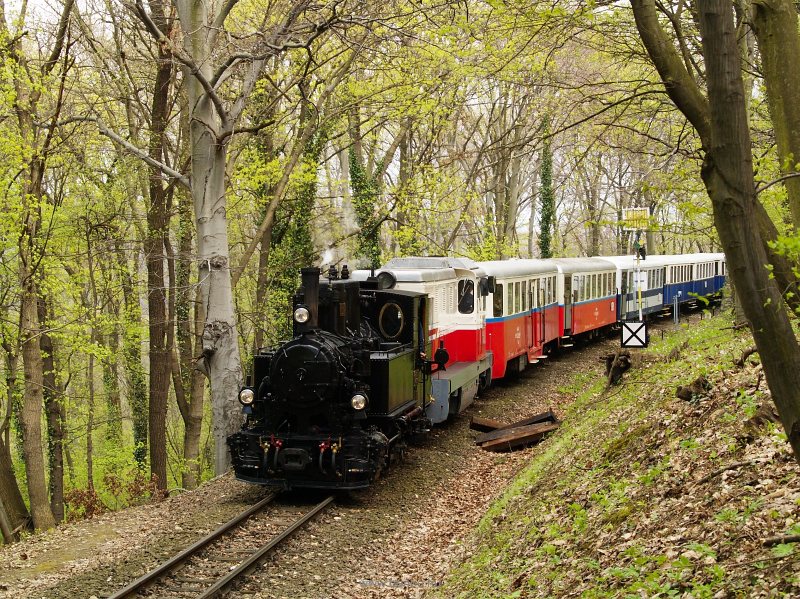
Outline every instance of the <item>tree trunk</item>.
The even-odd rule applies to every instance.
[[[93,445],[94,414],[95,392],[94,368],[95,360],[94,353],[90,353],[88,359],[88,372],[87,376],[88,382],[88,391],[86,433],[86,454],[87,476],[87,490],[94,492],[94,477],[93,466],[94,462]],[[91,338],[95,339],[94,332]]]
[[[795,3],[791,0],[753,0],[752,22],[762,60],[762,69],[770,114],[775,135],[782,174],[797,172],[800,161],[800,71],[797,67],[800,62],[800,36],[798,32],[798,18]],[[795,177],[783,181],[787,191],[789,207],[795,229],[800,223],[800,178]]]
[[[150,390],[149,414],[150,452],[151,473],[156,479],[157,487],[162,491],[167,489],[166,418],[171,369],[171,352],[167,346],[167,323],[165,262],[166,256],[165,246],[169,223],[166,192],[161,169],[151,166],[149,184],[150,203],[147,214],[148,230],[145,248],[148,277],[149,350],[150,372],[149,380]],[[151,129],[148,155],[159,164],[163,159],[163,138],[169,111],[169,92],[172,75],[171,55],[166,44],[160,44],[151,109]],[[154,20],[165,33],[169,35],[164,5],[160,2],[151,2]]]
[[[115,445],[119,445],[122,441],[122,423],[121,396],[119,385],[120,375],[119,371],[120,339],[119,332],[116,328],[108,335],[106,341],[109,351],[109,357],[103,360],[103,384],[106,397],[107,416],[106,433],[106,438]],[[115,315],[115,320],[118,320],[118,315]]]
[[[772,396],[796,458],[800,461],[800,349],[783,304],[780,292],[764,267],[767,258],[755,219],[757,204],[752,166],[751,146],[731,3],[725,0],[707,0],[698,6],[707,76],[711,121],[711,138],[701,174],[714,207],[714,218],[729,264],[728,272],[740,296],[745,313],[750,322]]]
[[[20,412],[20,423],[31,513],[35,529],[50,529],[56,524],[50,506],[45,473],[45,464],[42,448],[41,418],[44,400],[43,393],[43,364],[40,343],[41,329],[38,314],[38,291],[36,265],[36,241],[40,219],[32,198],[42,199],[41,187],[44,167],[40,160],[33,159],[31,163],[25,190],[24,231],[19,240],[20,329],[20,338],[22,342],[22,354],[25,385],[22,406]]]
[[[13,529],[15,529],[31,517],[23,499],[14,471],[10,449],[10,424],[12,416],[12,408],[15,403],[18,392],[18,356],[10,344],[4,340],[2,345],[6,355],[6,386],[7,392],[6,413],[0,417],[0,500],[2,500]]]
[[[264,345],[265,323],[267,319],[268,288],[269,275],[268,268],[274,219],[272,225],[266,228],[262,236],[259,247],[257,280],[255,294],[255,328],[253,351],[254,355]],[[265,132],[261,134],[259,149],[265,164],[275,158],[274,137],[271,132]],[[269,204],[269,198],[273,197],[275,191],[273,185],[269,184],[264,186],[263,193],[259,193],[265,200],[265,205]],[[272,113],[268,113],[268,118],[272,117]]]
[[[202,370],[210,380],[215,450],[215,472],[220,475],[228,469],[231,460],[225,439],[241,426],[241,417],[236,398],[242,382],[242,374],[231,280],[226,206],[225,181],[227,158],[227,144],[219,142],[218,131],[220,115],[216,113],[212,100],[206,93],[201,83],[189,70],[185,68],[185,82],[188,94],[188,104],[192,109],[190,125],[191,167],[191,188],[197,226],[197,252],[199,259],[198,273],[201,303],[207,309],[203,332]],[[209,5],[180,0],[177,4],[184,37],[184,47],[189,51],[206,81],[213,79],[212,49],[208,44]]]
[[[50,529],[56,524],[50,506],[45,473],[45,463],[43,459],[41,421],[43,401],[43,365],[39,340],[40,330],[37,310],[38,292],[33,273],[28,266],[32,258],[32,254],[23,242],[20,249],[20,279],[21,293],[20,298],[22,353],[25,384],[25,391],[20,416],[20,423],[23,439],[23,450],[33,524],[36,529]]]
[[[225,147],[218,145],[202,123],[210,122],[202,116],[211,117],[210,102],[201,99],[201,105],[206,102],[207,114],[197,105],[192,125],[192,182],[198,233],[199,275],[202,305],[208,308],[202,339],[204,366],[210,381],[215,445],[215,473],[222,474],[229,468],[230,457],[225,438],[240,428],[241,418],[236,398],[242,382],[242,373],[229,265],[227,222],[225,207]]]
[[[178,406],[184,423],[182,488],[193,489],[200,483],[201,467],[199,458],[204,399],[205,381],[203,375],[194,368],[194,356],[202,353],[202,344],[195,332],[203,330],[205,315],[198,294],[192,295],[191,276],[192,234],[193,227],[191,211],[191,202],[186,193],[180,193],[179,206],[180,223],[178,239],[178,263],[169,269],[175,284],[171,286],[171,310],[170,321],[175,321],[177,344],[170,343],[172,358],[173,380]],[[170,256],[170,263],[175,264],[174,256]],[[193,321],[192,314],[193,304],[195,309]]]
[[[10,449],[8,445],[0,434],[0,501],[2,501],[13,530],[23,524],[30,516],[29,512],[26,506],[19,488],[14,472]]]
[[[10,544],[16,540],[16,536],[12,533],[13,529],[12,525],[7,513],[1,495],[0,498],[0,533],[2,533],[3,540],[6,544]]]
[[[138,295],[135,290],[127,259],[121,247],[116,246],[117,261],[125,309],[125,334],[123,338],[122,352],[126,374],[128,379],[128,393],[127,398],[131,413],[133,426],[134,458],[140,468],[144,468],[148,451],[148,403],[146,377],[142,363],[141,336],[139,332],[141,324],[141,314]]]
[[[59,387],[57,381],[55,363],[55,352],[52,339],[45,328],[40,337],[40,345],[43,362],[43,389],[47,426],[47,440],[49,460],[49,481],[50,503],[56,522],[61,522],[64,518],[64,467],[63,454],[64,432],[64,411]],[[40,297],[38,303],[39,321],[45,324],[49,313],[47,297]]]

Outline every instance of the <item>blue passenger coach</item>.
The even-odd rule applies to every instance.
[[[721,254],[706,254],[689,254],[669,257],[669,263],[666,267],[666,280],[664,290],[664,304],[668,306],[674,304],[676,296],[679,304],[696,300],[698,296],[718,295],[725,282],[724,259]]]
[[[640,261],[638,267],[640,272],[637,279],[636,256],[603,256],[602,259],[615,265],[616,271],[616,288],[618,296],[617,317],[619,321],[639,320],[638,288],[641,288],[642,304],[642,317],[673,307],[676,297],[679,304],[695,301],[698,296],[717,296],[726,282],[726,270],[724,253],[705,253],[684,255],[651,255]]]

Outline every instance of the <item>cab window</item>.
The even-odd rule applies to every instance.
[[[466,279],[463,279],[458,281],[458,311],[462,314],[473,314],[475,301],[474,300],[474,281]]]

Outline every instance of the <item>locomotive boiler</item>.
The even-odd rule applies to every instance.
[[[425,294],[391,289],[378,277],[359,282],[349,279],[346,265],[340,276],[333,267],[323,279],[319,268],[303,268],[302,284],[292,301],[293,338],[277,347],[260,351],[254,357],[252,375],[238,396],[247,418],[241,430],[228,438],[235,474],[240,480],[287,489],[303,487],[312,488],[355,489],[368,486],[402,452],[409,437],[431,427],[425,411],[430,389],[430,373],[447,362],[447,351],[438,349],[435,362],[425,359],[430,350],[427,333]]]

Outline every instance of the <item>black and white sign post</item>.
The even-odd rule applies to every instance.
[[[623,209],[623,230],[637,233],[633,246],[636,258],[634,272],[635,289],[638,311],[638,322],[622,322],[621,348],[646,348],[649,341],[643,316],[643,291],[646,286],[646,279],[641,270],[640,260],[646,259],[646,247],[640,244],[641,232],[649,227],[650,214],[648,208]],[[620,299],[625,302],[625,297]]]
[[[621,336],[621,348],[644,348],[648,346],[649,340],[645,322],[623,322]]]

